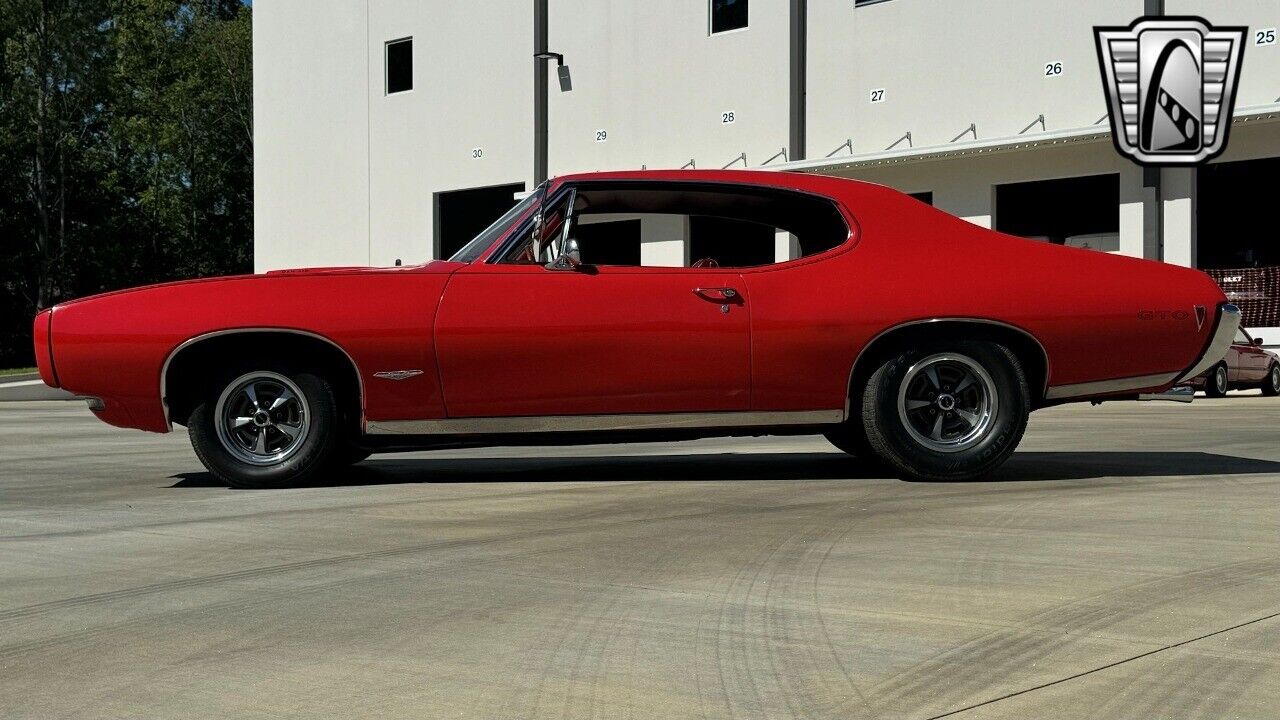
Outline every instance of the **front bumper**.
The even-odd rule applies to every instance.
[[[1216,328],[1205,349],[1197,360],[1191,367],[1176,378],[1175,384],[1185,382],[1200,375],[1221,361],[1226,355],[1240,326],[1241,314],[1238,307],[1229,303],[1223,303],[1219,308]]]

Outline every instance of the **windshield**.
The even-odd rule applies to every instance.
[[[539,202],[544,190],[544,186],[540,186],[508,211],[449,258],[450,261],[470,263],[477,259],[495,242],[504,235],[511,225],[525,214],[528,210]]]

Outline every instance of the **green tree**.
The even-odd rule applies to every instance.
[[[30,362],[30,317],[39,309],[71,297],[149,282],[243,271],[251,267],[252,205],[251,11],[237,0],[0,0],[0,257],[0,365]]]

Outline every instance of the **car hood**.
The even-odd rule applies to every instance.
[[[310,277],[332,275],[353,275],[419,273],[449,273],[464,265],[461,263],[437,260],[420,265],[396,267],[338,266],[274,270],[259,274],[244,274],[182,280],[139,286],[106,292],[74,299],[59,304],[54,308],[65,307],[103,298],[164,288],[204,284],[252,281],[267,278],[292,277]]]

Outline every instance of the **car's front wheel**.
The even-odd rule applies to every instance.
[[[882,460],[912,480],[970,480],[984,476],[1003,464],[1016,448],[1026,428],[1030,409],[1030,392],[1020,361],[1010,350],[1000,344],[969,341],[954,341],[900,352],[884,362],[871,376],[862,395],[862,417],[869,445]]]
[[[1206,378],[1205,387],[1205,393],[1207,397],[1216,398],[1225,397],[1229,388],[1228,377],[1228,370],[1226,364],[1219,364],[1212,369]]]
[[[1267,376],[1262,385],[1262,391],[1264,395],[1274,397],[1280,395],[1280,363],[1273,363]]]
[[[280,487],[304,482],[332,464],[339,433],[338,405],[333,388],[323,377],[309,372],[261,369],[235,374],[216,384],[191,414],[188,424],[189,435],[198,458],[210,472],[233,487],[247,488]]]

